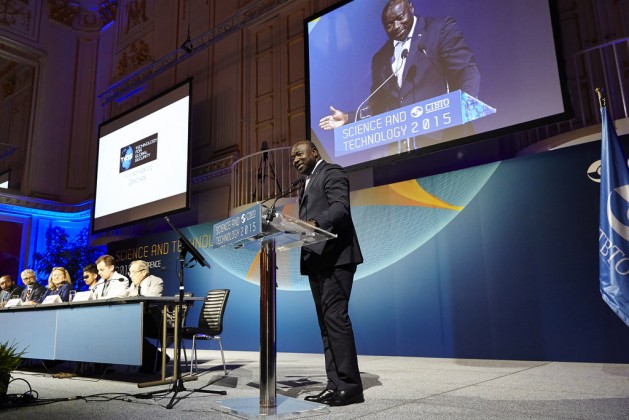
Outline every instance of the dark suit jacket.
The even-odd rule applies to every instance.
[[[13,288],[9,291],[2,290],[0,294],[0,300],[3,301],[7,301],[11,299],[18,298],[20,297],[22,290],[22,288],[14,284]]]
[[[29,299],[31,301],[40,302],[41,296],[45,293],[47,289],[39,283],[35,283]],[[21,296],[20,296],[22,301],[26,301],[26,298],[28,286],[25,286],[24,290],[22,292]]]
[[[301,251],[301,274],[307,275],[320,269],[350,264],[359,264],[364,262],[351,216],[349,196],[349,181],[344,169],[340,166],[322,161],[315,169],[300,199],[299,216],[302,220],[315,220],[321,229],[337,234],[338,238],[303,247]]]
[[[39,303],[43,302],[47,296],[54,295],[59,295],[63,302],[69,302],[69,292],[73,289],[72,285],[63,283],[59,288],[55,290],[47,289],[42,295],[40,299]]]
[[[381,113],[447,93],[447,85],[450,92],[459,89],[475,97],[479,95],[480,75],[474,57],[454,19],[450,17],[425,17],[417,16],[417,22],[403,72],[402,87],[398,86],[397,77],[392,77],[369,101],[373,116]],[[388,40],[372,58],[372,92],[392,74],[391,61],[394,50],[392,41]]]

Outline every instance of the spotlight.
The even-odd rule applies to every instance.
[[[188,37],[181,46],[180,48],[187,52],[189,54],[193,52],[194,48],[193,44],[189,36]]]

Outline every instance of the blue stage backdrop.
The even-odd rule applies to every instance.
[[[366,261],[357,272],[350,308],[360,354],[464,358],[540,360],[629,363],[629,330],[601,299],[598,277],[598,216],[599,186],[595,164],[600,158],[600,142],[364,190],[352,193],[352,210]],[[211,248],[212,223],[182,229],[189,239],[196,244],[211,264],[210,270],[199,266],[184,270],[185,289],[201,297],[211,288],[230,288],[231,292],[225,317],[224,345],[227,350],[259,350],[259,261],[256,251]],[[281,352],[321,352],[321,346],[312,301],[305,277],[299,275],[298,249],[278,254],[277,349]],[[131,260],[139,258],[154,262],[153,273],[166,279],[166,294],[177,294],[179,280],[177,274],[178,243],[176,235],[167,233],[109,244],[108,251],[116,257],[123,273]],[[197,323],[200,304],[189,312],[188,323]],[[284,212],[295,212],[295,203],[284,206]]]

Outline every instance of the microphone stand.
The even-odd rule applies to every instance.
[[[408,49],[404,49],[401,53],[401,61],[399,64],[397,69],[389,76],[375,89],[373,91],[364,101],[360,103],[359,107],[357,108],[354,121],[358,121],[358,115],[362,106],[378,92],[390,79],[398,73],[403,66],[408,55]]]
[[[183,381],[189,381],[198,379],[197,375],[188,376],[184,379],[181,374],[181,367],[180,363],[181,349],[183,341],[181,334],[185,320],[180,316],[183,314],[184,300],[184,267],[190,267],[191,262],[200,263],[203,267],[211,268],[204,258],[199,252],[181,232],[177,227],[172,224],[168,216],[163,217],[169,225],[176,231],[179,237],[181,249],[179,255],[179,293],[177,306],[175,310],[174,345],[173,378],[165,379],[154,384],[144,384],[147,386],[169,383],[174,383],[172,389],[173,394],[170,401],[165,408],[172,409],[175,404],[175,400],[179,392],[186,391]],[[191,392],[197,392],[224,395],[228,394],[225,390],[218,391],[202,389],[195,389]],[[152,393],[136,394],[135,398],[150,398],[153,394],[165,392],[161,390]],[[185,257],[189,251],[192,256],[186,265],[185,261]],[[170,390],[166,390],[166,394],[170,393]]]
[[[291,186],[286,190],[281,192],[275,197],[273,202],[267,214],[266,221],[267,228],[272,221],[275,216],[274,214],[276,205],[279,199],[286,196],[300,188],[305,181],[305,179],[303,176],[296,179],[291,182]],[[265,204],[263,203],[270,200],[265,200],[260,204]]]

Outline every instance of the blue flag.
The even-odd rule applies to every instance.
[[[629,171],[626,158],[615,131],[613,123],[606,107],[601,107],[602,123],[600,210],[599,233],[599,252],[600,288],[603,299],[618,316],[629,326],[629,175]]]

